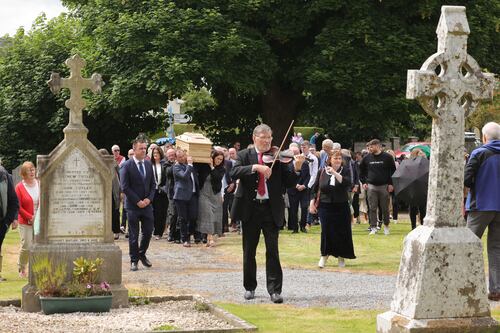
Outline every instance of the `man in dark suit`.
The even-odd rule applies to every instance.
[[[0,165],[0,282],[5,279],[1,277],[2,265],[2,259],[1,250],[2,244],[9,227],[17,218],[18,214],[19,204],[12,178],[8,173],[6,169]],[[15,222],[12,227],[13,229],[17,226],[17,222]]]
[[[193,233],[198,213],[198,177],[194,168],[192,157],[187,155],[183,150],[177,150],[176,155],[177,160],[173,167],[174,182],[174,194],[173,196],[177,211],[177,222],[180,226],[181,238],[184,247],[190,247],[190,234]]]
[[[137,138],[133,143],[134,156],[123,164],[120,170],[120,181],[122,189],[126,196],[125,205],[127,212],[129,227],[129,251],[131,262],[131,271],[138,271],[138,260],[146,267],[152,267],[151,262],[147,259],[146,254],[153,233],[154,221],[152,202],[154,198],[156,185],[153,175],[153,171],[151,162],[145,159],[146,155],[147,145],[146,141],[142,138]],[[142,238],[139,246],[139,222],[141,222]]]
[[[238,158],[231,172],[233,180],[239,179],[239,184],[233,201],[232,218],[242,221],[243,241],[243,261],[244,279],[243,283],[246,291],[244,295],[245,299],[249,300],[254,298],[257,285],[256,274],[256,250],[262,229],[264,234],[266,247],[266,273],[267,289],[273,303],[282,303],[283,299],[281,295],[283,277],[279,257],[278,242],[279,230],[283,223],[285,206],[283,196],[283,189],[295,185],[297,177],[293,169],[293,163],[276,162],[272,169],[263,163],[263,154],[271,149],[272,135],[272,129],[264,123],[256,127],[253,132],[253,138],[254,148],[241,150],[238,154]],[[304,156],[298,156],[295,165],[295,170],[300,170],[304,161]]]
[[[173,167],[176,161],[176,152],[174,148],[169,148],[166,152],[166,159],[165,166],[166,164],[167,186],[167,194],[169,202],[168,211],[167,223],[169,226],[169,232],[168,241],[171,242],[180,243],[180,229],[177,223],[177,212],[175,206],[173,197],[174,195],[174,183]]]
[[[290,207],[289,206],[288,225],[288,229],[293,231],[291,233],[298,233],[299,226],[298,214],[299,204],[301,209],[300,230],[305,233],[307,232],[306,228],[308,208],[310,200],[308,185],[310,178],[309,166],[307,162],[305,162],[297,174],[298,178],[295,186],[287,189]],[[292,146],[290,149],[296,157],[300,152],[299,147]]]
[[[230,172],[233,166],[233,162],[230,158],[224,161],[225,170],[225,174],[223,180],[223,189],[224,193],[223,200],[223,215],[222,220],[223,228],[223,232],[228,232],[229,230],[228,219],[229,221],[229,214],[231,207],[234,195],[235,185],[233,181],[230,176]],[[235,148],[230,148],[233,149]]]

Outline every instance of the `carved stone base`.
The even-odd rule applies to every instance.
[[[76,258],[81,257],[94,259],[101,258],[104,260],[101,272],[100,280],[109,282],[113,296],[112,308],[128,307],[128,291],[122,284],[122,274],[121,267],[122,251],[117,245],[104,243],[68,243],[66,244],[35,244],[30,250],[30,262],[29,283],[22,288],[22,310],[29,312],[35,312],[40,311],[40,304],[38,296],[36,292],[35,276],[31,268],[37,256],[48,256],[53,263],[65,263],[67,268],[67,281],[71,280],[73,264],[72,263]]]
[[[499,333],[500,327],[497,321],[490,317],[451,318],[429,319],[411,319],[390,311],[377,316],[377,333],[454,333],[458,332],[479,333]]]

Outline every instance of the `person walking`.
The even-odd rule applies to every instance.
[[[126,161],[120,169],[120,180],[122,191],[126,194],[125,205],[127,211],[129,235],[129,252],[131,263],[131,271],[138,271],[138,260],[146,267],[151,267],[152,263],[148,259],[146,255],[152,235],[154,224],[154,220],[152,204],[154,198],[156,186],[151,162],[145,159],[147,146],[146,140],[140,136],[134,140],[133,145],[134,154],[133,158]],[[139,245],[139,223],[141,228],[142,234],[141,240]]]
[[[338,258],[338,267],[345,267],[345,258],[351,259],[355,259],[354,249],[352,237],[351,222],[351,216],[348,192],[351,186],[350,171],[344,164],[342,153],[336,150],[326,162],[326,166],[320,171],[312,191],[309,209],[313,214],[319,213],[321,224],[321,241],[320,250],[321,254],[318,266],[323,269],[329,256],[331,255]]]
[[[202,173],[200,171],[200,189],[199,204],[197,224],[197,231],[202,234],[207,234],[207,241],[206,246],[211,247],[215,246],[216,240],[216,236],[223,234],[222,223],[222,219],[223,207],[222,202],[223,198],[221,194],[222,184],[222,180],[225,174],[224,159],[224,152],[215,150],[211,154],[211,159],[212,163],[208,165],[206,171]]]
[[[161,239],[166,227],[168,206],[169,204],[165,187],[166,181],[166,168],[164,159],[163,150],[159,147],[154,147],[151,151],[150,161],[151,161],[155,184],[155,194],[153,203],[154,225],[154,230],[153,234],[157,240]]]
[[[262,124],[255,127],[253,131],[253,146],[238,152],[238,157],[231,172],[231,178],[239,180],[233,203],[232,214],[233,219],[242,221],[243,259],[243,284],[245,289],[244,298],[249,300],[254,298],[257,285],[256,272],[256,250],[262,230],[266,247],[266,274],[267,290],[273,303],[283,303],[283,297],[281,296],[283,275],[279,257],[278,241],[279,231],[283,224],[285,204],[283,197],[283,189],[288,187],[295,186],[297,176],[294,171],[300,171],[306,157],[299,155],[295,157],[295,170],[292,163],[283,163],[278,161],[272,168],[264,163],[264,154],[271,150],[272,130],[268,125]]]
[[[33,227],[35,216],[39,206],[40,189],[38,180],[36,178],[36,169],[33,163],[28,160],[21,165],[20,174],[22,181],[17,184],[15,190],[19,202],[18,223],[21,244],[18,262],[18,271],[21,278],[27,278],[27,267],[29,256],[29,249],[33,242],[34,233],[33,232]]]
[[[478,148],[473,151],[465,168],[464,183],[466,187],[470,189],[468,194],[466,203],[467,219],[467,225],[480,239],[487,227],[488,229],[487,244],[489,280],[489,291],[488,298],[493,301],[500,301],[500,125],[494,122],[490,122],[482,127],[482,140],[484,145]]]
[[[382,151],[381,145],[379,139],[373,139],[367,145],[370,152],[362,160],[360,164],[360,180],[367,191],[370,229],[370,235],[377,234],[377,209],[381,209],[382,218],[384,225],[384,234],[387,235],[390,233],[389,224],[389,196],[393,189],[391,176],[395,172],[396,168],[394,158],[390,155]]]

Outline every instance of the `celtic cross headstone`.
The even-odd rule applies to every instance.
[[[481,241],[466,227],[462,216],[464,163],[464,117],[474,111],[481,100],[492,99],[495,80],[493,74],[482,72],[478,64],[467,52],[467,39],[470,32],[464,7],[443,5],[437,29],[438,41],[438,51],[427,59],[419,70],[408,70],[407,98],[417,100],[428,114],[432,116],[432,132],[427,213],[424,224],[408,234],[405,240],[395,292],[390,311],[377,316],[377,333],[412,332],[496,332],[499,328],[497,322],[491,318],[489,304],[487,300],[483,258]]]

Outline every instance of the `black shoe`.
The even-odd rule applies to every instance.
[[[139,259],[144,266],[150,268],[148,267],[152,267],[152,263],[147,259],[145,255],[140,257],[139,258]]]
[[[175,242],[173,243],[177,244],[181,244],[181,241],[178,239],[177,239],[173,241]]]
[[[292,231],[292,234],[297,234],[298,233],[298,229],[297,231],[296,229]]]
[[[305,227],[301,227],[300,230],[302,233],[307,233],[308,232],[306,228]]]
[[[270,295],[271,299],[272,302],[278,304],[284,303],[283,302],[283,298],[280,294],[276,293],[274,293]]]
[[[174,239],[172,237],[168,237],[167,240],[167,241],[171,243],[172,242],[174,242]]]
[[[133,262],[132,261],[130,270],[133,271],[138,271],[138,264],[137,262]]]
[[[129,238],[129,234],[127,232],[125,235],[125,238]]]
[[[244,299],[246,300],[250,300],[255,298],[255,291],[252,291],[248,290],[246,291],[245,291],[244,295]]]

